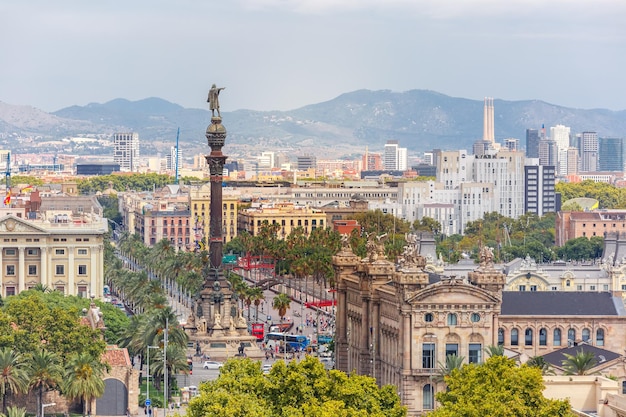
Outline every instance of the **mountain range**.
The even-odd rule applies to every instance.
[[[437,149],[470,149],[474,141],[482,138],[483,116],[483,101],[452,97],[429,90],[412,90],[404,92],[360,90],[343,94],[329,101],[308,105],[291,111],[254,111],[250,110],[222,111],[223,124],[228,130],[227,144],[238,149],[238,153],[257,152],[261,149],[283,151],[287,153],[327,155],[330,148],[336,156],[364,151],[366,145],[373,151],[381,150],[386,140],[398,140],[400,145],[415,153]],[[189,109],[159,98],[148,98],[136,101],[117,99],[102,104],[92,103],[85,106],[72,106],[50,113],[28,106],[17,106],[0,102],[0,139],[7,147],[25,138],[44,140],[58,140],[68,137],[91,135],[105,135],[120,131],[139,132],[143,155],[165,150],[174,145],[179,127],[181,147],[192,148],[201,153],[208,151],[203,133],[210,122],[210,112],[205,109]],[[594,131],[601,137],[626,137],[626,111],[614,111],[603,109],[572,109],[537,100],[511,101],[495,99],[494,104],[496,142],[506,138],[518,138],[523,148],[525,144],[525,129],[530,128],[539,129],[562,124],[571,127],[571,132]]]

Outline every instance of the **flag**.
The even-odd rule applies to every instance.
[[[34,188],[33,185],[28,185],[20,190],[21,193],[32,192]]]
[[[8,192],[7,193],[4,200],[4,205],[7,206],[10,204],[11,200],[11,193],[10,189],[6,191]]]

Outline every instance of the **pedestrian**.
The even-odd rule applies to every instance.
[[[128,407],[126,411],[126,416],[129,417],[130,417],[131,413],[130,415],[130,410]]]

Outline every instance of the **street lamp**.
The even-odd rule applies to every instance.
[[[149,354],[150,349],[158,349],[158,346],[147,346],[147,369],[146,374],[147,372],[146,381],[147,379],[146,394],[146,401],[150,398],[149,394],[150,376],[150,370],[149,372],[150,364],[150,352]]]
[[[42,401],[41,408],[41,416],[44,417],[44,410],[46,407],[55,406],[56,404],[57,403],[52,403],[44,404]]]

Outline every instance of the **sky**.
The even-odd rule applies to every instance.
[[[85,105],[123,98],[133,101],[155,96],[189,108],[207,108],[207,93],[212,83],[225,88],[220,97],[221,110],[289,110],[334,99],[339,95],[361,89],[403,91],[418,89],[433,90],[450,96],[481,100],[486,96],[506,100],[540,100],[567,107],[626,110],[626,0],[175,0],[0,0],[0,101],[16,105],[28,105],[50,112],[74,105]]]

